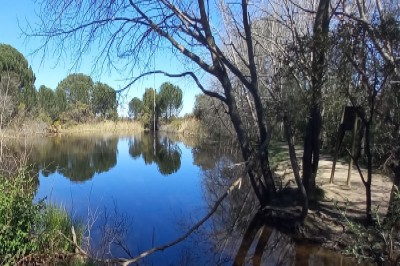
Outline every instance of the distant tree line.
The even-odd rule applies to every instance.
[[[32,117],[37,116],[41,119],[47,122],[58,120],[65,122],[84,122],[97,117],[107,119],[112,119],[117,118],[117,103],[115,90],[108,85],[100,82],[94,82],[91,77],[83,74],[70,74],[58,84],[57,88],[53,90],[42,84],[37,91],[34,86],[35,76],[25,57],[17,50],[10,45],[0,44],[0,125],[2,128],[18,118],[25,117]]]
[[[98,117],[109,119],[117,118],[117,107],[116,94],[115,90],[108,85],[100,82],[93,82],[92,77],[82,74],[70,74],[59,83],[55,91],[52,90],[42,85],[39,89],[38,94],[38,107],[49,115],[53,120],[59,118],[60,120],[67,121],[86,122],[91,119]]]
[[[152,88],[147,88],[144,93],[141,100],[137,97],[132,98],[129,104],[129,116],[135,120],[139,120],[143,122],[145,128],[150,128],[153,126],[154,118],[156,116],[156,124],[159,117],[163,118],[166,122],[179,115],[183,105],[182,95],[182,91],[179,87],[168,82],[166,82],[161,85],[158,93]]]

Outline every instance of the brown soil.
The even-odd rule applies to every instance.
[[[333,185],[329,182],[331,174],[332,164],[332,158],[325,156],[319,161],[319,166],[317,182],[318,186],[324,190],[325,194],[325,202],[336,202],[340,208],[345,208],[347,205],[347,214],[354,216],[365,215],[365,204],[366,198],[365,193],[365,189],[360,176],[355,167],[352,168],[351,173],[350,186],[347,186],[348,168],[350,164],[342,162],[338,162],[337,161]],[[372,182],[372,209],[378,211],[378,213],[382,214],[386,213],[388,206],[392,184],[391,180],[386,176],[379,173],[373,173]],[[362,172],[365,178],[367,177],[367,170],[362,168]]]
[[[354,236],[349,233],[348,226],[349,224],[343,221],[343,214],[350,220],[361,222],[365,221],[365,201],[366,203],[365,189],[356,167],[354,165],[351,171],[351,179],[350,186],[347,186],[347,181],[349,162],[337,161],[333,184],[330,184],[330,179],[333,161],[332,157],[324,155],[320,157],[317,179],[317,184],[324,192],[324,198],[317,203],[310,206],[309,214],[305,222],[305,236],[315,241],[316,240],[325,246],[336,250],[342,249],[350,244],[354,241]],[[387,211],[392,185],[390,178],[379,173],[374,173],[372,180],[372,207],[373,213],[384,215]],[[278,167],[276,173],[284,178],[285,182],[293,177],[289,162],[282,162]],[[367,172],[366,168],[361,170],[366,178]],[[299,163],[302,159],[299,155]],[[290,184],[294,185],[294,181]]]

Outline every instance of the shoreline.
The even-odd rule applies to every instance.
[[[324,198],[320,200],[315,204],[311,204],[308,214],[303,226],[304,231],[299,235],[291,235],[295,241],[309,241],[322,247],[331,250],[343,253],[347,250],[359,240],[357,235],[351,232],[351,223],[357,223],[361,224],[365,216],[365,190],[356,168],[353,166],[352,173],[351,187],[346,186],[348,166],[348,163],[338,160],[336,167],[334,184],[329,184],[330,172],[332,165],[332,158],[328,155],[323,155],[320,160],[317,179],[316,179],[318,187],[324,191]],[[62,136],[97,135],[127,133],[137,133],[145,131],[140,123],[131,121],[103,121],[99,122],[72,126],[65,129],[61,128],[61,132],[54,134],[42,133],[30,134],[30,136],[55,136],[59,134]],[[390,178],[382,174],[377,173],[373,175],[373,183],[372,188],[373,210],[379,206],[378,213],[382,218],[385,214],[388,206],[392,185]],[[274,173],[281,177],[283,184],[294,179],[290,166],[287,154],[287,149],[283,145],[281,157],[287,158],[279,161]],[[163,134],[177,134],[183,137],[195,137],[196,135],[186,133],[172,130],[164,130],[161,128],[159,132]],[[10,135],[10,138],[24,137],[19,134]],[[357,258],[357,254],[346,254],[351,257]],[[296,155],[301,158],[301,151]],[[4,138],[4,132],[1,132]],[[342,216],[345,212],[346,216]],[[399,250],[395,250],[396,254]]]

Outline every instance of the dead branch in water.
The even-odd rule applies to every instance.
[[[148,256],[156,252],[162,251],[175,245],[181,242],[187,238],[208,220],[216,211],[226,197],[234,190],[241,187],[242,177],[236,179],[232,184],[226,191],[215,203],[210,211],[199,221],[193,226],[184,234],[180,237],[168,243],[151,249],[144,252],[133,258],[129,259],[120,258],[116,259],[107,259],[105,260],[93,258],[78,245],[76,241],[76,237],[75,233],[74,228],[72,228],[73,240],[70,239],[63,235],[62,236],[75,245],[76,249],[75,250],[76,253],[87,258],[98,262],[105,263],[115,264],[117,263],[126,266],[135,263]]]
[[[192,227],[184,234],[180,237],[166,244],[161,246],[155,247],[142,253],[138,256],[134,258],[127,260],[123,261],[121,264],[124,266],[126,266],[136,262],[155,252],[162,251],[179,243],[186,239],[188,237],[202,225],[214,214],[224,199],[235,189],[241,186],[242,178],[238,178],[229,188],[215,203],[213,207],[208,213],[208,214]]]

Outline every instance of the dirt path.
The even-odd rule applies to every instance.
[[[350,187],[347,185],[348,163],[341,160],[337,162],[335,174],[334,183],[330,185],[330,179],[333,161],[332,157],[328,155],[321,155],[319,163],[319,168],[316,181],[319,188],[324,191],[324,198],[310,207],[308,215],[304,225],[305,231],[304,237],[314,241],[320,242],[323,246],[336,250],[342,250],[351,245],[357,241],[348,229],[349,224],[343,220],[344,216],[351,220],[364,221],[366,216],[365,212],[366,204],[365,188],[355,165],[352,170]],[[374,173],[372,180],[372,210],[374,215],[377,209],[379,214],[384,215],[386,214],[392,186],[392,182],[388,177],[378,173]],[[294,187],[296,186],[290,164],[288,160],[287,147],[282,146],[280,149],[280,158],[286,158],[277,164],[276,174],[281,177],[282,185],[289,184]],[[301,163],[302,159],[301,149],[298,149],[298,162]],[[361,169],[366,178],[367,173],[366,169]]]
[[[343,207],[347,205],[347,208],[349,215],[365,214],[365,204],[366,198],[365,193],[365,189],[360,176],[355,166],[351,171],[351,177],[350,188],[347,184],[348,169],[349,164],[339,160],[336,165],[334,183],[330,185],[330,179],[333,160],[331,157],[325,155],[320,158],[317,180],[317,185],[325,191],[325,201],[335,203],[336,201],[339,207]],[[374,173],[372,179],[372,206],[373,212],[378,207],[378,212],[382,214],[386,212],[392,186],[392,182],[388,177],[378,173]],[[361,169],[366,179],[367,173],[367,169]]]
[[[351,173],[351,179],[350,186],[347,186],[347,180],[349,163],[341,160],[336,162],[336,168],[334,178],[334,183],[330,185],[330,179],[333,161],[332,157],[328,155],[321,155],[317,177],[316,181],[318,186],[324,191],[324,198],[321,203],[334,207],[335,203],[340,209],[347,207],[347,213],[352,216],[365,215],[365,203],[366,199],[365,192],[365,188],[356,167],[353,165]],[[392,185],[390,178],[379,173],[374,173],[372,180],[372,199],[373,211],[377,208],[379,213],[386,213]],[[294,179],[289,161],[288,160],[279,163],[275,173],[283,178],[283,182],[284,184],[290,180]],[[297,154],[299,163],[301,163],[302,155],[299,151]],[[367,169],[361,169],[366,179],[367,173]],[[282,147],[282,150],[287,150],[287,147]],[[283,152],[284,156],[286,156],[287,152]],[[295,186],[294,182],[290,183]]]

